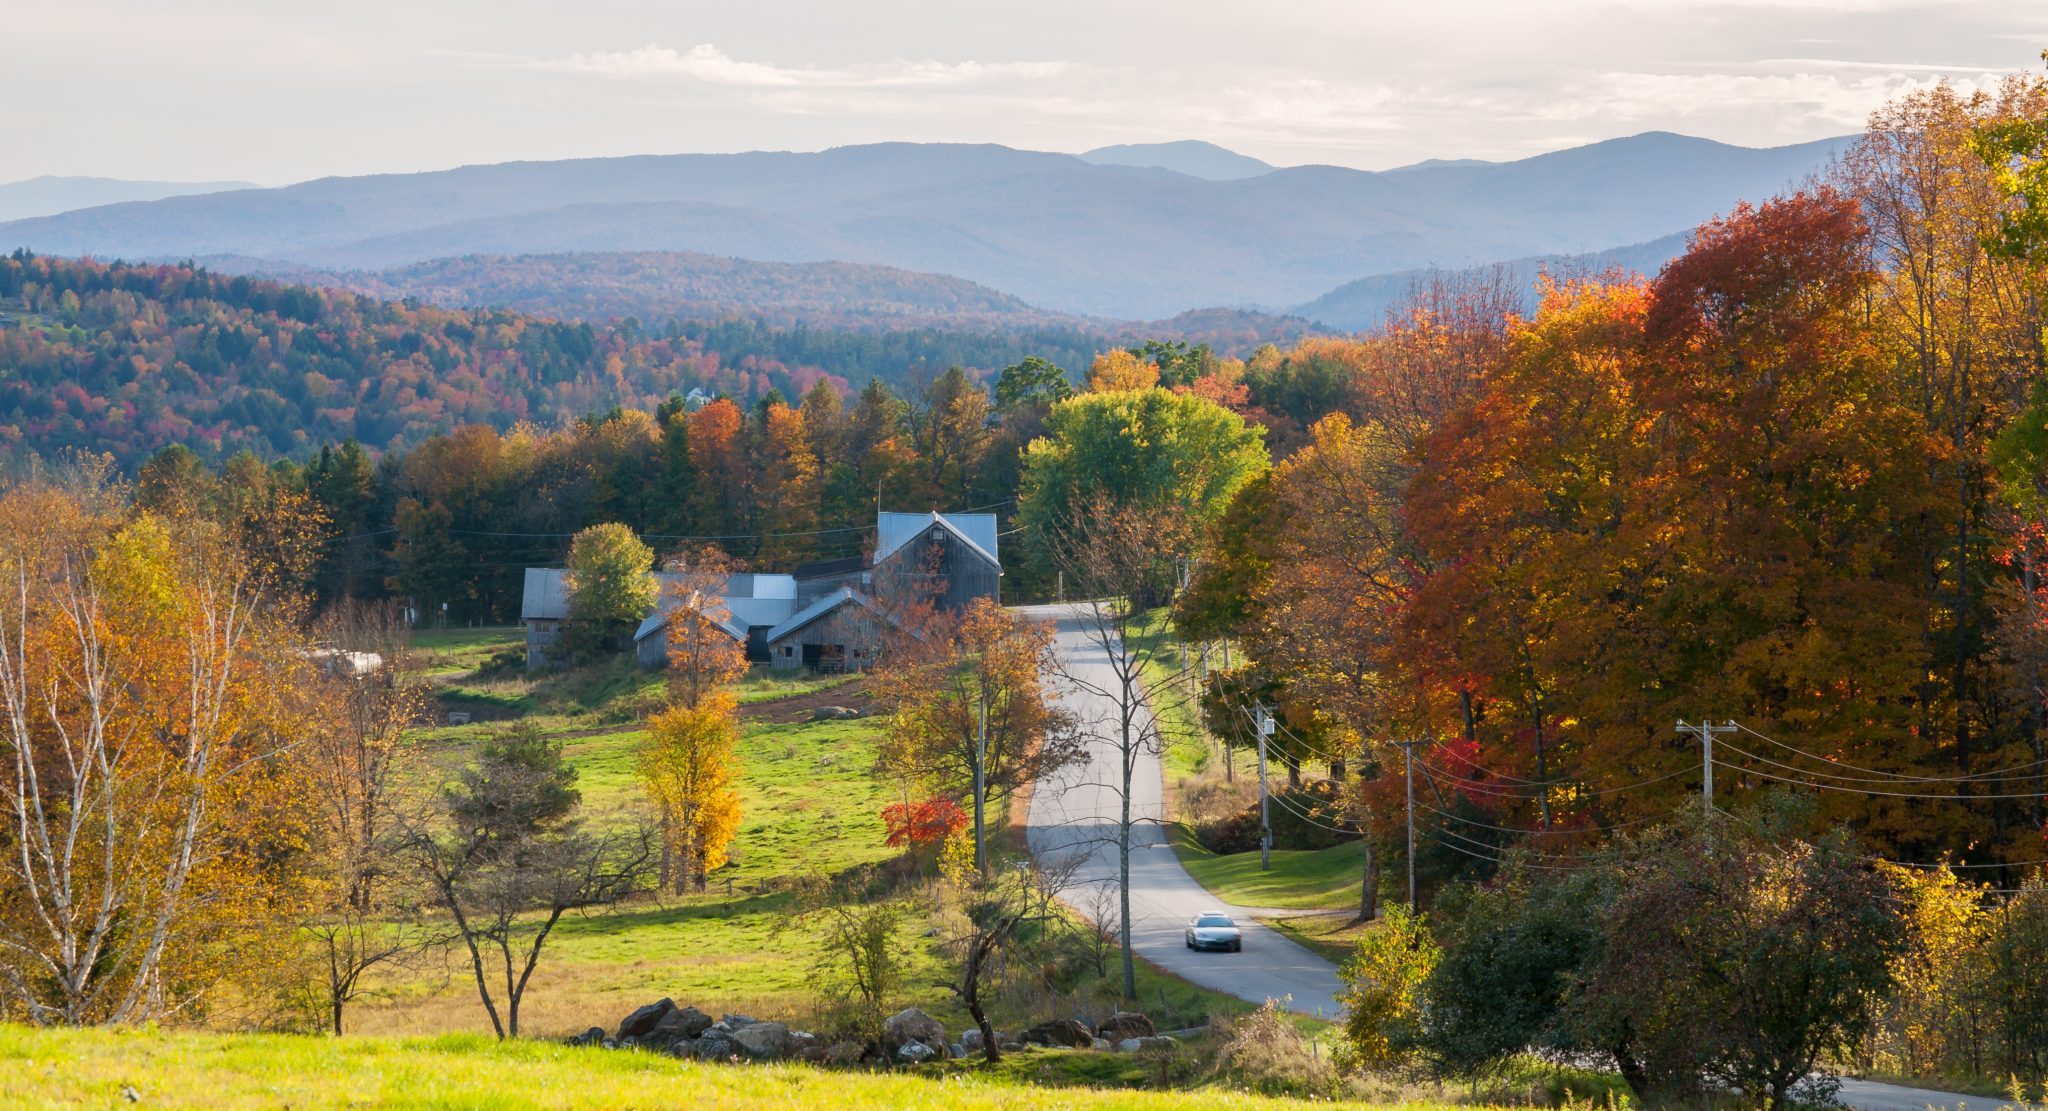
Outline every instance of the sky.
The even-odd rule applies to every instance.
[[[799,150],[889,140],[975,142],[1074,152],[1116,143],[1203,139],[1282,165],[1323,163],[1377,170],[1429,158],[1508,159],[1649,130],[1669,130],[1756,147],[1852,133],[1885,98],[1943,79],[1968,87],[2038,66],[2048,42],[2048,0],[1918,3],[1889,0],[1054,0],[998,5],[967,0],[765,0],[655,3],[644,0],[352,0],[344,5],[296,0],[0,0],[0,67],[11,95],[0,117],[0,182],[47,174],[282,184],[320,176],[427,170],[473,163],[652,153]]]

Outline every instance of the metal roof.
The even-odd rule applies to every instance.
[[[1000,569],[996,515],[981,513],[916,513],[880,512],[877,523],[878,538],[874,562],[878,565],[896,551],[922,534],[934,524],[943,526],[975,550],[992,565]]]
[[[569,608],[564,569],[556,568],[526,568],[521,615],[521,621],[542,620],[567,620]]]

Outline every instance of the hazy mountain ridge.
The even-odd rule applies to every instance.
[[[632,316],[651,329],[670,320],[707,323],[736,318],[756,320],[772,328],[804,328],[875,332],[928,329],[969,333],[1065,332],[1111,344],[1166,338],[1211,344],[1220,351],[1240,354],[1266,342],[1287,343],[1316,329],[1305,319],[1224,306],[1191,310],[1164,321],[1121,321],[1044,310],[990,288],[948,276],[879,266],[838,262],[777,263],[683,252],[587,252],[523,256],[470,255],[444,258],[383,270],[335,271],[242,256],[212,256],[195,260],[210,270],[353,292],[390,300],[411,298],[450,309],[485,307],[602,324]]]
[[[433,173],[326,179],[291,186],[115,205],[0,225],[0,247],[115,257],[256,256],[330,269],[381,269],[464,254],[512,255],[596,251],[690,251],[773,262],[862,262],[960,277],[1053,311],[1123,319],[1162,318],[1196,305],[1297,305],[1366,274],[1595,251],[1665,237],[1746,200],[1779,193],[1825,164],[1843,140],[1758,150],[1654,133],[1507,163],[1422,166],[1383,174],[1320,166],[1286,168],[1239,180],[1213,181],[1155,168],[1092,164],[1080,157],[984,145],[882,144],[803,154],[675,155],[473,166]]]
[[[114,203],[149,201],[174,196],[256,188],[253,184],[240,181],[178,182],[117,179],[103,177],[43,175],[33,178],[0,184],[0,221],[32,218]]]
[[[1680,233],[1643,243],[1587,254],[1537,256],[1466,268],[1420,268],[1362,277],[1288,311],[1332,329],[1355,332],[1373,328],[1385,320],[1388,310],[1403,302],[1418,284],[1445,277],[1457,282],[1497,268],[1505,272],[1506,280],[1520,292],[1524,311],[1534,311],[1538,297],[1536,283],[1543,274],[1561,278],[1596,276],[1614,270],[1651,276],[1686,249],[1691,233]]]
[[[1195,140],[1184,140],[1172,142],[1123,144],[1103,147],[1084,152],[1078,157],[1093,164],[1159,168],[1207,180],[1222,181],[1255,177],[1273,171],[1276,167],[1259,159],[1237,153],[1211,143]]]

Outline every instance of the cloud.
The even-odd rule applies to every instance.
[[[678,79],[711,85],[757,90],[831,89],[872,90],[963,87],[986,84],[1045,81],[1060,76],[1071,67],[1058,61],[985,63],[972,60],[954,63],[925,60],[894,59],[887,62],[840,67],[784,66],[736,59],[708,42],[681,51],[651,43],[627,52],[581,52],[558,58],[528,60],[528,68],[623,79]]]

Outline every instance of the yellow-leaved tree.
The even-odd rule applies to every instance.
[[[740,806],[736,789],[737,699],[729,689],[710,690],[693,704],[677,701],[649,719],[646,737],[639,751],[638,770],[663,819],[662,885],[680,895],[691,885],[704,890],[709,872],[726,864],[727,850],[739,826]]]

